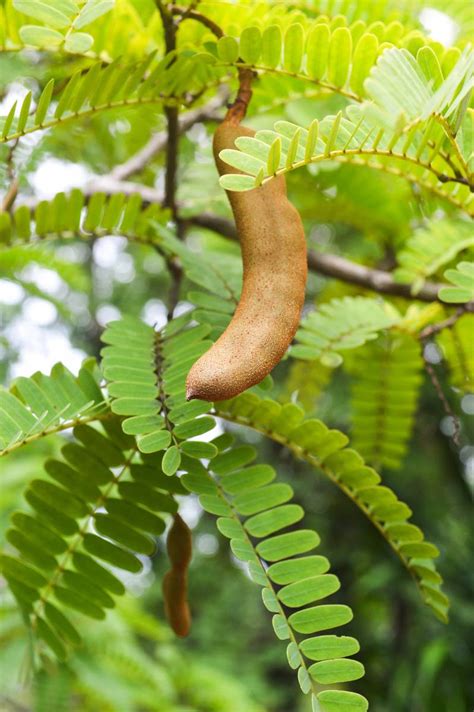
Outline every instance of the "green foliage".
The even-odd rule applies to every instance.
[[[311,691],[315,704],[329,702],[336,712],[351,704],[361,709],[367,709],[368,703],[362,696],[352,693],[318,693],[315,683],[329,684],[346,682],[360,678],[365,673],[361,662],[346,659],[359,651],[359,644],[353,637],[324,634],[313,637],[300,637],[347,624],[352,618],[352,612],[347,606],[334,604],[321,604],[305,607],[325,599],[341,587],[338,577],[328,572],[330,562],[323,556],[310,554],[321,541],[315,531],[307,529],[293,529],[284,531],[301,520],[305,513],[299,505],[288,504],[293,494],[292,488],[284,484],[271,484],[277,473],[268,465],[249,465],[257,455],[253,448],[224,446],[207,469],[189,459],[184,464],[183,483],[190,491],[200,495],[199,500],[204,509],[218,516],[217,527],[222,534],[230,539],[230,546],[235,556],[247,564],[251,578],[261,586],[264,605],[273,615],[272,622],[275,633],[280,640],[287,641],[287,656],[290,667],[296,670],[303,694]]]
[[[45,24],[42,25],[23,25],[19,32],[21,40],[27,45],[43,48],[61,47],[70,52],[86,52],[93,45],[93,37],[87,33],[80,31],[106,13],[114,7],[115,0],[107,0],[100,2],[96,0],[88,0],[77,2],[73,0],[59,4],[51,0],[42,0],[36,3],[32,3],[27,0],[13,0],[13,7],[28,16]]]
[[[276,122],[273,131],[266,130],[258,131],[255,138],[242,137],[236,140],[237,150],[226,149],[220,153],[224,161],[248,175],[225,175],[219,181],[227,190],[246,191],[273,177],[306,165],[329,160],[363,162],[373,168],[400,174],[400,163],[408,162],[403,174],[427,189],[472,213],[472,195],[469,190],[470,174],[467,163],[473,146],[466,145],[466,155],[462,154],[457,145],[455,174],[451,176],[443,154],[443,145],[449,140],[454,146],[456,133],[465,119],[470,122],[470,117],[465,114],[472,82],[474,54],[467,52],[460,58],[456,66],[435,92],[420,66],[421,58],[416,61],[407,51],[394,49],[385,51],[365,84],[371,100],[361,106],[353,105],[333,116],[327,116],[322,122],[315,118],[308,128],[283,121]],[[387,81],[387,74],[397,79]]]
[[[17,139],[25,135],[96,114],[102,111],[124,107],[150,106],[171,103],[184,98],[183,94],[200,93],[210,80],[206,64],[196,60],[192,54],[168,55],[157,61],[153,52],[134,65],[118,61],[105,65],[100,61],[92,63],[86,72],[79,68],[61,90],[57,103],[52,101],[54,89],[53,82],[48,83],[38,99],[36,114],[30,113],[32,93],[28,92],[20,105],[13,104],[7,116],[0,120],[0,143]],[[192,76],[192,88],[189,84]]]
[[[420,388],[423,378],[423,362],[420,343],[410,335],[395,336],[391,338],[381,338],[373,344],[367,345],[357,353],[355,362],[352,366],[354,381],[352,390],[353,436],[354,447],[376,467],[399,468],[406,453],[408,442],[411,436],[418,402]]]
[[[441,288],[439,294],[440,299],[448,303],[464,303],[474,300],[474,264],[467,262],[459,262],[455,269],[448,270],[443,274],[446,278],[453,286]]]
[[[19,553],[20,557],[5,554],[2,559],[2,570],[35,635],[47,645],[59,659],[66,659],[68,646],[80,643],[80,634],[63,611],[69,609],[97,620],[105,618],[105,610],[115,605],[113,596],[124,594],[125,589],[120,580],[95,560],[104,561],[117,569],[138,574],[143,564],[132,551],[143,555],[153,553],[155,545],[150,535],[158,535],[166,529],[162,514],[178,510],[172,494],[183,492],[182,486],[176,478],[158,477],[157,461],[132,462],[135,449],[134,440],[121,434],[114,421],[104,422],[105,433],[82,424],[74,427],[75,442],[68,442],[61,450],[62,459],[47,459],[43,466],[50,479],[35,479],[31,481],[24,496],[33,513],[14,512],[11,519],[12,526],[6,533],[7,540]]]
[[[390,327],[397,323],[399,317],[395,310],[385,303],[373,299],[361,297],[346,297],[322,305],[318,310],[308,315],[302,322],[296,336],[299,344],[292,347],[291,354],[297,358],[312,360],[318,358],[325,367],[336,367],[342,363],[342,357],[338,351],[357,348],[366,342],[376,338],[379,331]]]
[[[2,388],[0,392],[0,456],[27,443],[49,434],[70,428],[78,422],[86,422],[99,418],[105,413],[106,405],[98,383],[97,372],[93,361],[86,361],[76,379],[62,364],[56,364],[49,377],[37,372],[31,378],[19,377],[9,390]]]
[[[288,663],[317,712],[365,712],[367,697],[341,688],[364,674],[356,638],[366,641],[364,659],[371,674],[355,689],[376,692],[374,710],[416,708],[462,712],[469,693],[460,681],[465,630],[473,623],[455,576],[469,576],[468,538],[460,522],[469,468],[440,433],[441,407],[428,383],[421,400],[423,329],[432,325],[452,387],[443,403],[472,390],[474,371],[471,303],[456,310],[448,305],[472,302],[471,230],[462,213],[473,214],[473,52],[468,42],[472,23],[463,0],[372,0],[281,3],[187,3],[172,9],[177,48],[166,54],[163,18],[171,28],[170,6],[149,0],[6,0],[0,4],[0,78],[4,108],[0,123],[1,174],[0,255],[2,320],[13,324],[0,339],[0,371],[9,383],[9,362],[22,374],[14,331],[24,307],[7,293],[12,281],[56,306],[72,344],[101,359],[86,358],[76,376],[60,362],[50,372],[18,377],[0,391],[0,454],[3,458],[0,524],[7,531],[0,561],[5,580],[0,607],[0,633],[10,682],[24,652],[32,663],[33,688],[17,702],[36,711],[68,709],[161,712],[296,709],[295,698],[279,699],[286,677],[255,609],[242,606],[246,580],[229,585],[231,569],[242,567],[259,586],[277,638],[286,642]],[[412,285],[409,307],[386,293],[383,300],[324,269],[308,280],[308,303],[321,305],[304,315],[288,361],[251,391],[225,403],[186,402],[185,381],[189,368],[225,330],[239,301],[243,271],[238,246],[211,233],[233,234],[226,220],[228,206],[209,157],[215,110],[182,132],[190,111],[173,127],[175,114],[219,94],[222,105],[234,99],[239,68],[254,70],[248,117],[256,138],[242,137],[221,156],[244,174],[223,176],[221,187],[244,191],[305,166],[287,179],[290,196],[301,215],[312,251],[349,257],[349,267],[384,270],[388,279]],[[198,631],[184,655],[159,620],[162,534],[181,501],[199,519],[190,578],[190,604]],[[410,580],[376,552],[378,531],[410,574],[425,604],[445,623],[448,605],[434,561],[440,552],[412,522],[405,498],[444,548],[443,572],[450,583],[454,625],[445,632],[409,609]],[[60,191],[49,200],[37,199],[39,169],[49,157],[85,168],[86,188]],[[436,7],[460,24],[453,46],[447,47],[423,34],[418,10]],[[108,236],[117,236],[117,266],[127,258],[127,275],[98,258]],[[217,528],[231,546],[208,557],[210,515],[217,517]],[[60,276],[62,292],[36,282],[29,268],[36,264]],[[370,660],[384,645],[398,661],[393,669]],[[433,292],[445,276],[437,301],[422,309],[415,296]],[[233,631],[211,628],[222,602],[224,622],[235,621]],[[372,523],[367,532],[349,512],[353,504]],[[249,648],[255,649],[252,662],[230,675]],[[154,133],[169,130],[167,145],[156,147]],[[333,564],[315,550],[319,543],[319,530]],[[411,437],[418,406],[420,414],[419,443]],[[298,475],[315,471],[326,476],[315,483]],[[433,646],[418,650],[419,631]],[[460,473],[446,484],[442,468]],[[339,635],[337,628],[350,624],[353,636]],[[8,682],[5,705],[18,689]],[[430,479],[423,481],[428,452]],[[166,186],[164,206],[155,201]],[[345,496],[337,501],[331,483]]]
[[[298,457],[305,460],[329,477],[364,513],[381,533],[419,583],[420,592],[425,602],[441,620],[447,621],[448,600],[440,590],[441,577],[433,566],[432,560],[440,554],[433,544],[424,541],[424,536],[420,529],[407,521],[413,514],[407,505],[399,501],[393,491],[385,486],[379,485],[380,477],[372,468],[367,466],[357,451],[346,447],[348,440],[344,434],[336,430],[329,430],[320,420],[304,418],[304,411],[292,404],[282,405],[270,399],[263,400],[256,395],[248,393],[218,405],[215,410],[221,417],[253,428],[285,446]]]
[[[427,278],[437,273],[442,267],[450,262],[462,251],[472,247],[474,243],[471,227],[468,223],[448,221],[431,222],[428,226],[415,230],[405,247],[397,254],[399,266],[395,272],[395,278],[401,282],[411,283],[414,296],[418,292]]]
[[[84,239],[104,236],[111,233],[126,236],[138,242],[154,245],[154,237],[150,229],[151,220],[166,219],[167,213],[155,204],[145,207],[141,196],[137,193],[128,198],[122,193],[117,193],[110,196],[100,191],[93,194],[86,204],[86,196],[77,188],[67,194],[59,192],[52,201],[40,200],[31,212],[26,206],[21,206],[10,212],[0,212],[0,242],[5,246],[16,245],[26,242],[37,242],[55,238],[80,238]],[[24,263],[30,254],[33,259],[36,254],[45,256],[44,251],[22,250],[18,248],[0,252],[1,265],[7,267],[11,264],[16,268],[15,255],[23,256]],[[48,266],[61,273],[58,264],[50,253]],[[69,275],[73,271],[69,267]]]
[[[437,342],[441,348],[446,360],[451,379],[452,384],[463,392],[472,392],[474,388],[474,355],[472,347],[472,336],[474,325],[474,315],[470,314],[466,314],[459,319],[455,325],[438,335]]]

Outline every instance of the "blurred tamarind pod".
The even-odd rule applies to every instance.
[[[167,550],[171,565],[171,569],[165,574],[162,586],[166,616],[172,628],[176,635],[183,637],[189,634],[191,623],[191,615],[187,597],[187,583],[188,569],[192,555],[192,538],[190,529],[177,513],[167,536]]]
[[[191,625],[191,615],[189,605],[187,599],[187,575],[172,569],[165,574],[162,586],[164,598],[165,612],[168,621],[175,634],[180,637],[184,637],[189,634]]]

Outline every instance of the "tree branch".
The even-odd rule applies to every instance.
[[[217,38],[221,38],[224,34],[221,28],[211,19],[192,8],[184,8],[176,6],[171,7],[171,14],[179,16],[184,20],[187,19],[192,19],[199,22],[210,30]]]
[[[144,169],[154,157],[166,148],[168,140],[168,135],[167,131],[161,131],[153,136],[145,146],[123,163],[115,166],[108,176],[116,181],[123,181],[144,170]],[[219,110],[226,102],[229,95],[227,91],[221,91],[206,104],[202,106],[187,112],[178,118],[177,132],[180,135],[186,132],[196,123],[207,121],[219,121],[221,118]]]
[[[396,296],[428,302],[438,301],[438,291],[441,285],[427,281],[416,295],[411,295],[411,285],[396,282],[391,273],[357,264],[337,255],[321,253],[308,249],[308,267],[315,272],[366,288],[379,293]],[[203,213],[189,218],[189,223],[212,230],[228,238],[237,240],[237,233],[234,223],[220,216],[208,213]]]
[[[474,302],[468,302],[459,307],[456,312],[446,319],[440,322],[438,322],[425,328],[419,335],[420,340],[424,341],[428,339],[447,328],[451,328],[465,314],[474,312]]]

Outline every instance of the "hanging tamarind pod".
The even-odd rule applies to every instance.
[[[167,538],[167,550],[171,565],[171,569],[164,576],[162,586],[164,600],[165,614],[170,625],[175,634],[181,637],[188,636],[191,625],[191,615],[187,597],[187,587],[188,569],[192,555],[192,539],[190,530],[180,516],[176,514]]]
[[[298,212],[286,197],[286,181],[282,175],[248,192],[227,192],[235,220],[242,251],[243,269],[243,286],[240,301],[229,325],[212,347],[198,359],[189,372],[186,383],[188,400],[197,398],[209,401],[220,401],[236,396],[262,380],[279,362],[285,353],[297,329],[304,301],[307,270],[306,244],[303,226]],[[241,172],[229,166],[218,156],[223,149],[235,147],[235,139],[241,136],[254,136],[254,131],[239,124],[240,114],[230,110],[214,134],[213,151],[219,175]]]

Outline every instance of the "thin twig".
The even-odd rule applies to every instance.
[[[455,445],[459,448],[460,446],[460,421],[458,416],[454,413],[448,400],[447,399],[437,375],[431,363],[427,359],[424,354],[424,360],[425,368],[435,389],[435,390],[447,416],[451,418],[453,425],[452,439]]]
[[[189,8],[184,8],[177,6],[173,6],[170,12],[174,15],[180,16],[182,20],[188,19],[192,19],[199,22],[206,27],[218,38],[220,38],[224,36],[222,29],[211,19],[191,7]]]
[[[469,302],[459,307],[453,315],[442,321],[426,327],[419,335],[419,339],[423,341],[428,339],[447,328],[451,328],[464,314],[474,312],[474,302]]]
[[[176,199],[178,164],[179,136],[179,128],[178,117],[179,111],[177,106],[165,106],[165,113],[167,124],[166,157],[165,184],[163,207],[170,209],[176,228],[177,237],[182,240],[185,236],[185,228],[179,217]],[[179,298],[179,294],[183,273],[182,268],[178,261],[167,258],[167,264],[171,277],[171,283],[168,301],[168,320],[172,319]],[[166,50],[167,54],[176,50],[176,28],[172,13],[169,8],[163,4],[162,0],[157,0],[157,5],[162,21],[164,33]]]
[[[19,138],[11,146],[9,149],[5,163],[6,163],[6,168],[7,176],[10,181],[10,184],[2,202],[1,211],[7,211],[11,209],[15,201],[18,194],[19,182],[17,175],[16,175],[13,163],[14,155],[15,150],[18,144]]]
[[[108,176],[116,181],[123,181],[140,172],[161,152],[167,147],[168,135],[167,131],[161,131],[153,136],[145,146],[123,163],[115,166]],[[197,123],[208,121],[218,121],[221,119],[219,110],[227,100],[228,96],[228,91],[221,91],[206,104],[183,114],[178,120],[177,130],[179,135],[184,133]]]

